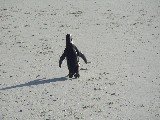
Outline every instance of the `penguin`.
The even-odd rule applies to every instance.
[[[69,72],[69,78],[72,78],[74,76],[75,78],[79,78],[80,77],[79,70],[80,63],[79,62],[79,57],[81,57],[87,65],[87,60],[84,54],[82,54],[74,44],[73,41],[72,36],[71,34],[67,34],[66,37],[66,47],[63,53],[60,58],[59,63],[59,67],[61,68],[62,61],[66,58],[67,62],[67,64]]]

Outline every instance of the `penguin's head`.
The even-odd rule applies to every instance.
[[[69,46],[73,44],[72,35],[73,34],[67,34],[66,37],[66,46]]]

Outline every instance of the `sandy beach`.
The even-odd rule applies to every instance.
[[[0,0],[0,109],[0,120],[160,120],[160,0],[98,0],[45,0]],[[67,33],[72,34],[74,43],[82,53],[84,53],[89,63],[85,65],[84,60],[80,59],[80,78],[71,80],[67,78],[68,72],[66,60],[63,63],[60,69],[58,65],[59,59],[62,54],[65,47],[65,37]]]

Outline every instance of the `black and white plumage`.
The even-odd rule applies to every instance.
[[[64,52],[60,58],[59,63],[59,67],[61,68],[62,61],[66,58],[67,62],[67,64],[69,72],[69,78],[73,78],[71,77],[75,76],[75,78],[80,77],[79,72],[79,57],[81,57],[85,62],[87,65],[87,60],[85,56],[83,56],[85,55],[81,53],[78,49],[73,43],[72,36],[71,34],[67,34],[66,37],[66,47],[64,51]]]

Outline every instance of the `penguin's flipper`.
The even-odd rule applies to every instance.
[[[59,63],[59,67],[61,68],[62,61],[65,59],[65,54],[64,52],[60,58]]]
[[[87,65],[87,60],[84,54],[83,55],[73,43],[73,47],[76,51],[78,56],[82,58],[85,62]]]
[[[79,51],[79,55],[85,62],[87,65],[87,60],[85,56],[85,55],[80,52]]]

